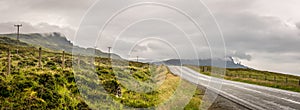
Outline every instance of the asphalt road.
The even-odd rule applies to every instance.
[[[186,67],[170,66],[169,67],[170,71],[174,74],[179,76],[183,79],[187,80],[193,83],[201,85],[207,88],[217,92],[222,96],[225,97],[250,109],[265,110],[263,109],[272,110],[300,110],[300,93],[299,93],[288,91],[272,88],[237,82],[226,80],[215,78],[201,74]],[[219,88],[220,84],[222,87]],[[213,86],[218,86],[216,87],[211,87]]]

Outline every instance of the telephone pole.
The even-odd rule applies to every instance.
[[[108,47],[108,58],[111,58],[111,52],[110,51],[112,47]]]
[[[20,27],[22,27],[22,24],[15,24],[14,27],[17,27],[17,45],[19,45],[19,40],[20,32],[19,34],[20,30]],[[18,48],[17,50],[17,55],[18,53]]]
[[[17,27],[17,39],[19,42],[19,35],[20,27],[22,27],[22,24],[17,24],[13,26],[16,27]]]

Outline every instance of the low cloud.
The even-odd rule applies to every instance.
[[[300,16],[298,13],[300,1],[291,2],[289,1],[282,2],[282,0],[253,0],[249,1],[237,0],[204,0],[204,1],[215,17],[224,34],[224,38],[228,55],[239,59],[254,67],[258,65],[263,69],[276,69],[275,65],[280,66],[288,63],[289,66],[296,67],[300,65],[294,62],[299,62],[300,50],[300,21],[299,23]],[[12,25],[22,23],[21,33],[31,33],[60,32],[67,36],[68,39],[73,40],[75,31],[78,27],[85,12],[92,4],[96,0],[79,0],[75,2],[68,0],[46,0],[42,1],[30,0],[23,1],[5,0],[0,2],[0,12],[3,15],[0,19],[2,23],[0,23],[0,33],[16,33],[16,28]],[[191,35],[191,39],[195,44],[197,50],[200,57],[209,58],[210,54],[209,47],[205,39],[201,39],[201,35],[189,22],[164,8],[151,8],[150,10],[146,7],[140,7],[139,9],[126,12],[119,16],[117,21],[106,31],[104,39],[99,45],[102,50],[107,51],[107,46],[111,46],[114,40],[114,36],[119,28],[125,28],[117,24],[130,23],[133,17],[147,16],[151,17],[160,16],[164,16],[184,28],[185,31]],[[127,51],[135,42],[139,38],[145,37],[160,36],[175,45],[176,44],[177,49],[184,53],[182,57],[192,58],[194,50],[186,47],[192,47],[190,42],[182,36],[184,36],[169,25],[162,22],[157,22],[149,21],[132,27],[122,35],[123,39],[119,42],[120,46],[114,52],[127,55]],[[136,47],[136,51],[148,55],[144,57],[163,56],[174,57],[174,51],[165,51],[170,49],[167,45],[163,45],[158,43],[158,44],[141,45]],[[97,21],[105,20],[105,16],[109,17],[110,9],[132,2],[128,0],[129,2],[125,1],[116,3],[112,3],[108,6],[103,6],[103,13],[90,16],[96,21],[88,21],[90,27],[97,27]],[[209,15],[203,15],[202,10],[198,10],[190,14],[193,17],[201,16],[201,24],[209,38],[217,33],[214,27],[207,23],[212,20],[204,18]],[[95,44],[91,42],[96,40],[87,35],[77,40],[82,42],[81,46],[90,47]],[[178,5],[181,8],[185,8],[191,10],[198,7],[189,5],[189,2],[182,0],[175,0],[171,2]],[[223,51],[221,43],[217,42],[212,49]],[[281,69],[277,71],[291,72],[295,73],[300,70],[287,70]],[[89,35],[95,35],[99,33],[89,33]],[[272,63],[272,66],[265,65]]]
[[[300,22],[299,22],[295,24],[298,29],[300,29]]]
[[[252,56],[244,52],[238,51],[231,51],[233,52],[229,52],[228,55],[229,56],[240,59],[240,60],[244,60],[251,61]]]
[[[4,23],[0,23],[0,33],[16,33],[16,27],[13,26],[16,24],[22,24],[22,27],[20,29],[20,33],[42,33],[57,32],[61,33],[66,36],[69,40],[73,39],[75,32],[76,31],[72,29],[67,27],[60,27],[56,25],[51,25],[47,23],[41,23],[34,25],[30,23],[26,22],[6,22]]]

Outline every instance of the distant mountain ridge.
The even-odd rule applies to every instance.
[[[51,33],[38,33],[22,34],[21,33],[19,38],[21,42],[24,42],[30,45],[46,48],[57,51],[61,51],[63,50],[67,52],[71,53],[74,51],[82,55],[93,55],[102,57],[106,58],[109,56],[108,53],[103,52],[99,50],[96,50],[92,48],[84,48],[77,46],[76,46],[63,35],[59,33],[55,32]],[[200,60],[194,59],[169,59],[171,60],[167,60],[158,62],[153,62],[156,64],[177,65],[182,65],[180,64],[187,65],[211,66],[212,60],[212,59],[198,59]],[[214,62],[215,62],[215,66],[219,67],[223,67],[222,65],[225,61],[226,63],[226,67],[229,68],[247,68],[249,67],[234,62],[232,58],[230,57],[229,57],[225,60],[217,59],[213,59]],[[17,35],[15,34],[0,34],[0,37],[5,37],[9,38],[16,39]],[[112,53],[111,56],[112,57],[117,59],[121,59],[122,58],[118,55]],[[5,43],[5,40],[1,42]]]
[[[214,61],[214,66],[219,67],[224,67],[224,63],[226,63],[226,68],[249,68],[249,67],[242,65],[238,63],[235,63],[233,59],[231,58],[233,57],[229,57],[225,60],[219,59],[197,59],[199,60],[195,59],[172,59],[164,61],[159,62],[155,62],[155,64],[159,64],[174,65],[178,66],[181,65],[186,65],[203,66],[212,66],[212,61]]]
[[[57,51],[63,51],[63,50],[69,53],[72,53],[73,50],[79,54],[86,55],[94,55],[102,57],[108,57],[108,53],[103,52],[99,50],[91,48],[83,48],[78,46],[74,46],[74,44],[70,41],[63,35],[61,33],[55,32],[51,32],[53,33],[36,33],[24,34],[20,34],[19,40],[22,42],[24,42],[31,45],[46,48]],[[17,39],[17,34],[0,34],[0,37],[5,37],[15,39]],[[111,57],[116,58],[121,58],[120,56],[112,53],[111,56]]]

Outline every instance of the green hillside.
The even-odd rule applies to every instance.
[[[300,92],[300,77],[286,74],[272,72],[256,70],[252,69],[236,69],[230,68],[232,69],[226,69],[226,74],[224,75],[224,79],[235,81],[248,83],[253,84],[270,87],[276,88],[293,91],[296,92]],[[188,67],[203,74],[211,76],[211,67],[209,66],[204,66],[196,67],[198,66],[185,65]],[[204,71],[205,69],[203,68],[206,68],[206,71]]]
[[[39,53],[37,48],[22,42],[19,43],[19,45],[15,45],[17,41],[6,37],[0,37],[0,108],[3,109],[88,109],[92,108],[103,109],[120,109],[123,107],[121,106],[110,105],[105,103],[105,101],[95,103],[97,98],[111,97],[118,103],[120,103],[130,107],[141,108],[156,106],[170,98],[176,89],[180,80],[180,78],[171,74],[166,67],[134,62],[129,62],[129,65],[114,67],[113,68],[108,58],[95,57],[95,61],[92,65],[96,66],[93,70],[97,73],[96,79],[99,79],[99,83],[93,76],[92,79],[88,72],[76,73],[78,74],[75,78],[72,65],[79,65],[76,63],[78,59],[67,52],[65,58],[65,68],[62,68],[62,52],[58,51],[51,51],[43,49],[41,62],[42,68],[38,67],[39,57]],[[155,89],[155,91],[143,93],[133,91],[126,88],[119,81],[129,81],[131,80],[136,80],[138,84],[142,85],[149,89]],[[198,109],[201,99],[203,92],[198,90],[198,95],[196,95],[186,109]],[[134,77],[131,79],[124,78],[120,80],[117,80],[116,74],[121,75],[130,74]],[[8,62],[8,49],[11,53],[11,72],[7,74]],[[93,90],[98,90],[98,86],[92,86],[100,83],[107,92],[99,92]],[[82,68],[89,68],[90,62],[89,62],[81,58],[80,65],[88,65]],[[80,88],[84,88],[81,95],[75,81],[77,78],[79,84],[85,84]],[[155,86],[156,83],[160,82],[161,76],[165,76],[163,83],[159,86]],[[96,100],[84,102],[87,98]],[[72,62],[73,58],[76,62]],[[117,97],[119,94],[122,96]],[[126,71],[123,71],[125,67]],[[120,60],[121,62],[125,60]]]
[[[38,33],[24,34],[20,34],[19,40],[25,43],[38,47],[48,48],[48,49],[56,51],[61,51],[63,50],[67,52],[72,53],[72,50],[80,51],[83,54],[91,55],[95,55],[99,57],[108,57],[108,54],[103,52],[99,50],[96,50],[92,48],[83,48],[78,46],[74,46],[72,42],[71,42],[63,35],[59,33],[55,32],[51,33]],[[14,39],[16,39],[18,35],[14,34],[0,34],[0,36],[9,38]],[[115,54],[111,54],[111,57],[115,58],[119,58],[121,57]],[[16,45],[15,43],[14,45]]]

